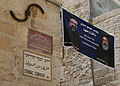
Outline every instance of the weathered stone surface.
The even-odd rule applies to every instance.
[[[77,86],[84,83],[84,84],[89,82],[90,79],[91,81],[91,73],[90,75],[91,71],[90,66],[90,61],[85,57],[77,52],[77,51],[72,48],[66,48],[65,51],[65,53],[66,51],[65,56],[62,61],[63,61],[63,70],[64,74],[63,72],[62,82],[66,81],[63,85],[63,86],[67,86],[68,84],[67,85],[68,80],[72,81],[75,85],[69,84],[69,86]],[[87,81],[82,81],[85,80]]]
[[[35,0],[4,0],[0,0],[0,86],[61,86],[74,86],[93,86],[92,76],[91,71],[91,64],[89,59],[85,56],[81,54],[71,47],[64,47],[64,52],[62,52],[62,47],[61,38],[60,13],[60,8],[46,0],[39,0],[41,1]],[[119,86],[120,84],[120,64],[119,60],[120,60],[119,50],[120,44],[119,46],[120,35],[119,37],[120,26],[120,22],[119,24],[120,18],[120,9],[117,9],[93,19],[93,23],[98,27],[99,27],[103,30],[108,32],[114,34],[116,38],[116,69],[115,71],[104,66],[95,61],[94,62],[94,67],[95,81],[97,86]],[[50,57],[52,60],[52,81],[48,81],[23,75],[23,50],[28,50],[37,53],[41,55]],[[53,37],[53,55],[47,55],[27,48],[27,43],[28,29],[31,28],[51,36]],[[90,15],[89,0],[64,0],[64,2],[63,6],[71,12],[83,18],[88,19],[90,18]],[[9,11],[12,10],[18,18],[24,18],[24,12],[30,3],[36,3],[38,4],[44,9],[45,13],[44,15],[40,12],[38,8],[34,7],[30,8],[31,14],[28,20],[27,21],[22,23],[18,22],[15,21],[10,15]],[[61,4],[61,0],[50,0],[56,3]]]
[[[15,36],[16,30],[16,29],[15,25],[1,21],[0,22],[0,31],[6,34],[11,36]]]
[[[82,18],[89,19],[90,17],[90,11],[89,8],[90,10],[89,5],[89,0],[79,0],[81,1],[77,0],[64,0],[64,2],[63,6],[68,10],[78,16]]]
[[[115,76],[114,74],[115,78],[116,81],[120,79],[120,72],[119,71],[115,71]]]
[[[11,51],[12,49],[12,44],[14,43],[14,39],[11,38],[7,36],[3,35],[1,37],[1,48],[2,50]]]
[[[96,78],[95,83],[96,81],[96,86],[100,86],[101,84],[101,86],[105,84],[109,83],[114,80],[114,75],[112,74],[110,74],[101,78]]]
[[[51,1],[57,4],[62,4],[64,0],[45,0],[47,1]]]
[[[116,24],[117,27],[115,29],[115,43],[116,41],[115,46],[116,48],[120,48],[119,42],[120,40],[120,34],[119,36],[120,30],[120,26],[119,22],[117,26]]]
[[[119,68],[120,64],[119,59],[119,40],[120,36],[119,33],[120,23],[119,25],[120,17],[120,9],[116,9],[111,11],[108,13],[103,14],[105,15],[101,15],[93,19],[93,24],[97,27],[115,36],[116,43],[115,44],[116,49],[115,52],[116,58],[115,56],[116,62],[116,68],[115,70],[113,69],[108,68],[99,63],[95,61],[94,62],[94,72],[95,76],[96,86],[119,86],[118,79],[119,79]],[[78,57],[77,59],[75,54],[77,54],[76,51],[74,51],[71,48],[65,49],[65,58],[63,58],[63,69],[65,70],[64,77],[64,82],[65,80],[67,81],[62,83],[63,85],[64,86],[68,85],[69,86],[86,86],[89,81],[90,84],[90,79],[93,79],[90,77],[91,73],[87,75],[87,73],[83,71],[87,70],[86,69],[86,68],[90,69],[88,63],[90,61],[86,61],[83,59],[83,55],[80,56],[80,62],[79,62],[80,66],[77,63],[77,61],[79,61],[79,59]],[[75,14],[79,16],[85,16],[85,18],[89,19],[90,17],[90,10],[88,6],[91,4],[87,3],[83,6],[81,6],[82,2],[82,0],[81,1],[73,0],[66,0],[64,6],[67,9]],[[80,71],[82,68],[82,61],[85,61],[84,65],[87,64],[85,68],[84,66],[83,69],[80,74],[84,75],[80,77],[82,77],[81,80],[78,74],[78,77],[77,78],[75,83],[79,83],[78,82],[77,80],[80,79],[80,81],[82,84],[76,85],[68,84],[71,80],[70,76],[71,77],[77,76],[78,72],[79,73],[76,68],[77,66]],[[69,78],[66,78],[67,74],[69,75]],[[68,50],[70,49],[69,53],[67,53],[67,49]],[[73,75],[71,75],[72,73],[70,72],[74,71]],[[85,76],[90,76],[86,78]],[[117,74],[118,72],[118,76],[116,76]],[[116,78],[117,80],[115,80],[115,76]],[[86,0],[85,0],[85,1],[89,2]],[[117,72],[115,72],[116,69]],[[85,81],[89,80],[88,81],[88,82]],[[82,83],[83,81],[85,83]],[[74,64],[73,66],[71,65]],[[72,69],[74,70],[71,70]]]
[[[11,62],[12,58],[10,58],[10,56],[6,53],[2,54],[4,53],[0,53],[0,64],[3,65],[8,65],[9,66],[10,65],[12,61]]]
[[[1,36],[2,36],[0,32],[0,49],[2,46]]]
[[[64,7],[70,10],[71,10],[79,9],[80,8],[88,5],[88,0],[80,0],[82,1],[76,0],[64,0]]]
[[[20,85],[25,86],[30,86],[22,82],[20,83],[11,82],[7,81],[0,81],[1,84],[0,85],[3,86],[22,86]]]
[[[28,29],[30,29],[23,26],[18,25],[17,27],[16,38],[15,39],[16,43],[14,43],[14,46],[17,47],[19,46],[21,48],[26,48],[27,47],[27,43]]]
[[[94,23],[97,24],[106,20],[107,19],[113,19],[111,18],[117,15],[119,15],[120,11],[120,9],[116,9],[112,11],[110,11],[110,12],[103,15],[101,15],[95,18],[93,18]]]
[[[120,64],[120,48],[116,48],[115,53],[115,61],[116,65],[119,64]]]
[[[6,1],[8,0],[0,0],[0,44],[0,86],[60,86],[60,66],[61,64],[60,59],[62,54],[61,53],[61,44],[60,31],[61,33],[60,24],[60,8],[57,6],[51,3],[44,0],[43,1],[41,0],[15,0],[17,1],[12,0]],[[52,80],[50,81],[44,80],[23,75],[23,62],[24,64],[23,57],[23,52],[24,50],[28,50],[32,52],[34,52],[43,56],[48,57],[52,59],[52,63],[51,68],[52,68],[52,72],[51,77],[52,75]],[[30,49],[29,50],[27,46],[28,30],[30,28],[36,30],[45,34],[49,35],[53,37],[53,54],[51,55],[47,55],[40,52],[35,51]],[[21,19],[24,18],[24,13],[27,8],[31,3],[35,3],[38,4],[44,9],[45,13],[44,16],[38,8],[34,7],[30,8],[31,14],[26,22],[18,22],[12,18],[9,12],[11,11],[12,9],[15,14],[15,16]],[[52,1],[58,4],[61,4],[61,1],[53,0]]]
[[[93,82],[92,81],[86,84],[78,85],[81,86],[93,86]]]

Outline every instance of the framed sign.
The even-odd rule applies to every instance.
[[[22,52],[25,54],[23,54],[24,58],[24,74],[27,75],[42,79],[49,80],[51,80],[51,59],[46,57],[41,56],[27,51]]]
[[[28,34],[28,48],[38,51],[42,52],[43,53],[52,54],[53,48],[53,40],[52,36],[47,35],[37,31],[35,31],[31,29],[29,29]]]

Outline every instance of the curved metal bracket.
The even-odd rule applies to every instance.
[[[44,14],[45,13],[42,7],[37,4],[33,3],[34,4],[30,4],[25,12],[24,16],[25,14],[25,18],[24,19],[20,19],[16,17],[12,10],[10,10],[10,15],[11,13],[12,18],[19,22],[25,22],[28,18],[29,15],[30,17],[30,8],[33,6],[35,6],[39,8],[42,14]]]

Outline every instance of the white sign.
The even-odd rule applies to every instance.
[[[24,74],[27,75],[39,78],[47,80],[51,80],[51,59],[49,58],[44,57],[30,52],[26,51],[24,51]]]

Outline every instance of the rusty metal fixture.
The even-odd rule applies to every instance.
[[[28,18],[29,15],[30,17],[30,8],[33,6],[38,7],[36,8],[40,8],[39,9],[43,15],[45,13],[43,9],[40,5],[33,3],[34,4],[30,4],[27,9],[26,11],[25,9],[25,15],[24,13],[25,17],[26,18],[21,19],[16,17],[13,11],[11,10],[10,9],[10,13],[12,17],[12,18],[19,22],[25,22]]]

